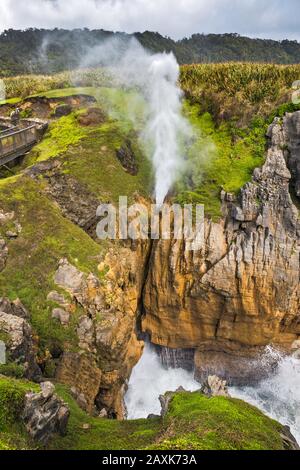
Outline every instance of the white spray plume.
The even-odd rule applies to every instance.
[[[160,359],[156,353],[149,344],[146,344],[143,355],[139,362],[135,367],[132,372],[129,383],[128,390],[125,396],[125,402],[128,413],[128,419],[146,418],[150,414],[160,414],[161,406],[159,400],[159,395],[163,394],[167,391],[175,391],[178,387],[182,386],[188,391],[194,391],[200,388],[200,384],[194,380],[192,373],[179,368],[175,370],[171,368],[167,369],[162,366]]]
[[[158,205],[162,204],[168,192],[175,181],[178,174],[179,170],[183,168],[183,158],[181,153],[179,144],[181,136],[188,135],[188,126],[181,113],[181,92],[177,84],[179,77],[179,66],[173,54],[158,54],[150,57],[148,70],[149,72],[149,87],[148,96],[150,108],[149,119],[145,133],[154,144],[152,159],[156,177],[155,198]]]
[[[101,66],[108,67],[109,71],[121,86],[137,89],[141,92],[146,102],[145,125],[141,137],[142,141],[148,143],[150,149],[149,154],[155,174],[155,199],[157,204],[161,205],[175,181],[180,171],[184,166],[184,157],[181,150],[181,144],[191,136],[191,132],[188,122],[183,116],[181,110],[181,101],[182,93],[178,85],[179,73],[179,66],[173,53],[162,53],[152,54],[144,49],[135,39],[113,38],[89,50],[81,64],[82,68],[93,66]]]
[[[241,387],[229,387],[231,397],[239,398],[255,406],[272,418],[290,427],[294,436],[300,445],[300,358],[296,356],[285,356],[268,346],[265,353],[261,358],[261,364],[269,369],[269,364],[273,364],[274,360],[279,363],[275,372],[255,386]],[[169,391],[175,390],[180,386],[191,391],[200,389],[201,385],[194,380],[192,373],[181,369],[164,368],[159,358],[150,345],[146,344],[142,358],[133,370],[130,378],[128,390],[125,396],[125,402],[127,407],[129,419],[145,418],[149,413],[160,414],[159,395]]]
[[[270,417],[291,428],[291,432],[300,444],[300,359],[294,356],[285,356],[270,347],[266,349],[266,355],[262,357],[262,361],[275,358],[278,362],[278,366],[276,372],[255,386],[250,387],[234,387],[230,388],[230,394],[234,397],[239,398],[246,401],[260,409]]]

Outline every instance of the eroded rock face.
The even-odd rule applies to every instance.
[[[266,161],[262,168],[255,170],[252,180],[243,187],[238,199],[229,194],[222,193],[224,218],[218,223],[206,221],[205,232],[205,248],[196,252],[187,251],[184,242],[180,240],[159,240],[154,243],[143,297],[144,313],[142,324],[143,331],[149,334],[152,342],[163,347],[189,349],[195,349],[194,363],[197,378],[213,374],[239,382],[249,383],[258,373],[258,360],[264,347],[271,343],[287,349],[300,336],[299,293],[299,228],[298,211],[292,201],[289,191],[291,175],[286,162],[286,151],[287,133],[295,148],[300,142],[298,116],[287,117],[284,128],[279,120],[275,120],[268,132],[270,143]],[[296,129],[295,135],[290,134],[286,124],[291,121]],[[245,370],[245,363],[249,364],[249,359],[253,360],[253,366]]]
[[[42,444],[46,444],[55,432],[63,436],[66,432],[70,412],[68,406],[54,393],[55,389],[54,385],[50,382],[45,382],[41,384],[41,393],[36,393],[30,392],[26,394],[24,409],[22,414],[22,418],[28,432],[32,438],[38,441]]]
[[[5,334],[8,338],[5,342],[9,360],[14,361],[24,366],[24,369],[26,378],[33,380],[39,380],[41,376],[41,372],[36,362],[35,354],[35,350],[32,338],[32,328],[24,317],[24,307],[20,304],[10,303],[5,299],[1,299],[2,306],[6,311],[19,313],[22,315],[18,316],[14,313],[7,313],[0,311],[0,332]]]
[[[126,172],[130,173],[132,175],[137,175],[138,171],[138,166],[135,155],[132,148],[130,140],[127,140],[126,142],[116,153],[118,159],[122,165]]]
[[[214,397],[219,396],[228,397],[230,396],[228,390],[226,381],[225,381],[221,379],[217,376],[208,376],[206,380],[202,385],[201,389],[201,393],[202,393],[210,397]]]
[[[149,246],[146,242],[132,249],[124,247],[109,250],[98,269],[102,273],[101,280],[93,274],[87,275],[81,272],[65,259],[61,261],[55,276],[55,281],[57,285],[69,292],[74,301],[83,307],[85,314],[80,317],[77,326],[78,343],[80,350],[79,355],[68,353],[64,354],[57,373],[58,380],[76,388],[79,396],[83,394],[87,404],[85,408],[92,413],[94,404],[99,411],[106,409],[109,417],[123,418],[126,413],[123,402],[126,382],[130,375],[132,369],[139,359],[142,353],[144,343],[138,339],[136,327],[145,266]],[[80,397],[81,404],[84,402]]]
[[[299,139],[300,131],[300,111],[286,114],[283,120],[283,128],[287,153],[287,161],[292,175],[292,179],[291,183],[296,195],[300,198],[300,137]]]
[[[73,390],[73,395],[77,400],[79,405],[87,412],[92,413],[95,405],[95,400],[100,388],[102,372],[97,365],[94,356],[90,354],[81,354],[69,352],[65,352],[63,356],[57,371],[56,377],[59,382],[69,385]]]

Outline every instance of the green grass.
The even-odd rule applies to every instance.
[[[53,440],[50,445],[50,449],[56,449],[63,450],[67,449],[82,450],[115,450],[138,449],[151,444],[159,432],[161,427],[160,419],[148,420],[122,421],[102,419],[89,416],[79,408],[77,404],[70,395],[67,388],[58,384],[56,388],[61,397],[69,404],[71,412],[68,428],[68,434],[64,437],[58,437]],[[84,423],[89,424],[90,429],[84,430],[82,427]]]
[[[0,450],[4,450],[25,449],[34,448],[35,444],[31,441],[20,421],[20,415],[23,408],[24,399],[26,391],[38,391],[39,387],[35,384],[22,380],[23,381],[4,377],[0,375]]]
[[[217,127],[209,113],[201,114],[199,106],[185,102],[184,111],[194,130],[195,140],[188,151],[187,164],[191,179],[188,184],[182,180],[178,186],[179,193],[177,198],[180,203],[197,203],[204,204],[206,215],[216,219],[221,216],[221,208],[220,193],[222,189],[228,192],[237,193],[244,184],[251,179],[253,170],[264,163],[265,153],[267,123],[262,119],[254,120],[249,128],[239,129],[233,124],[228,123]]]
[[[63,162],[63,172],[74,177],[83,184],[95,196],[101,201],[117,202],[120,195],[126,195],[132,200],[133,194],[137,193],[147,197],[151,193],[152,185],[152,174],[151,165],[141,147],[137,131],[129,114],[129,107],[132,114],[135,103],[136,123],[141,122],[143,114],[143,104],[138,98],[136,93],[127,93],[122,90],[112,89],[102,87],[97,89],[73,89],[51,90],[46,97],[63,97],[84,91],[88,94],[97,97],[98,104],[109,116],[104,124],[88,127],[81,126],[76,118],[85,110],[80,110],[51,123],[47,132],[43,139],[24,160],[21,169],[54,157],[59,157]],[[129,139],[136,157],[139,170],[137,175],[133,176],[126,172],[116,157],[116,151],[124,145]]]
[[[282,426],[278,423],[270,419],[254,407],[240,400],[221,397],[208,398],[198,392],[192,393],[178,393],[173,399],[167,416],[164,423],[164,428],[159,440],[151,449],[155,449],[214,450],[278,450],[283,449],[280,434]]]
[[[0,102],[0,106],[9,104],[13,105],[21,102],[21,98],[19,97],[13,97],[8,99],[2,100]]]
[[[149,162],[143,154],[138,144],[136,136],[132,135],[130,139],[137,161],[139,169],[138,174],[134,176],[126,172],[119,161],[116,157],[116,150],[120,148],[125,142],[128,135],[124,134],[118,123],[114,122],[110,122],[105,124],[82,141],[80,147],[74,148],[70,148],[64,155],[64,172],[74,177],[80,182],[93,194],[101,201],[108,202],[117,203],[119,196],[128,196],[129,201],[133,201],[134,197],[137,193],[146,197],[150,195],[152,182],[151,169]]]
[[[56,321],[51,318],[51,311],[54,305],[46,300],[47,294],[52,290],[57,290],[53,277],[61,258],[67,257],[71,263],[86,272],[97,272],[97,265],[101,250],[101,246],[93,241],[86,233],[63,217],[58,207],[43,194],[43,184],[35,182],[30,177],[19,176],[0,181],[0,189],[1,207],[6,211],[15,211],[16,218],[22,224],[22,231],[17,239],[9,242],[9,255],[6,267],[0,274],[1,296],[5,296],[13,300],[18,296],[31,313],[31,323],[40,340],[40,349],[43,351],[53,343],[63,345],[66,341],[70,347],[76,348],[77,343],[76,326],[77,317],[80,312],[79,307],[73,316],[70,325],[64,328]],[[1,236],[5,236],[6,226],[1,226]]]
[[[76,118],[80,112],[74,112],[69,115],[62,117],[58,120],[50,123],[48,131],[43,139],[34,149],[29,157],[25,161],[26,166],[30,165],[34,163],[46,160],[53,157],[56,157],[66,152],[69,147],[77,145],[81,140],[91,132],[91,128],[80,126]]]
[[[252,406],[240,400],[218,397],[209,399],[198,392],[192,393],[185,392],[176,394],[172,399],[168,414],[163,418],[145,419],[122,421],[93,418],[80,409],[75,401],[71,396],[67,387],[56,383],[56,393],[70,406],[70,416],[66,436],[54,436],[46,448],[50,450],[124,450],[151,449],[174,450],[284,450],[280,434],[282,426],[269,418]],[[0,449],[11,448],[15,449],[38,447],[27,436],[19,419],[22,408],[25,393],[29,390],[38,391],[38,386],[27,381],[10,379],[0,376]],[[88,424],[88,429],[83,429],[84,424]]]

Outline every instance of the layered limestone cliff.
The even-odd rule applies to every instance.
[[[287,114],[283,121],[276,119],[268,130],[269,146],[265,163],[262,168],[255,170],[252,180],[243,187],[238,197],[232,194],[221,193],[224,217],[217,223],[207,220],[205,224],[205,248],[195,252],[187,251],[183,240],[156,240],[152,250],[148,274],[143,294],[143,310],[142,328],[154,344],[173,349],[186,350],[199,380],[208,373],[214,373],[236,383],[246,383],[260,376],[260,354],[266,345],[272,344],[289,349],[300,334],[299,293],[299,278],[300,230],[298,211],[291,198],[292,191],[299,194],[300,113]]]
[[[69,292],[74,300],[83,307],[85,314],[80,317],[77,329],[79,344],[79,352],[64,352],[59,365],[56,376],[58,381],[69,385],[79,404],[90,413],[105,410],[109,417],[121,419],[125,417],[126,413],[123,402],[126,382],[129,378],[132,369],[141,357],[144,343],[138,339],[137,330],[137,315],[143,282],[143,278],[149,245],[146,243],[132,248],[120,247],[109,250],[99,268],[103,275],[102,280],[91,274],[87,276],[71,265],[66,259],[62,259],[55,276],[55,281],[57,285]]]

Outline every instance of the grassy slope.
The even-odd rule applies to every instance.
[[[17,176],[0,181],[0,188],[1,208],[7,211],[14,211],[16,218],[22,225],[22,231],[18,238],[9,242],[9,255],[6,267],[0,274],[1,296],[6,296],[13,300],[18,296],[32,314],[31,322],[40,339],[42,349],[51,345],[52,342],[60,344],[67,341],[75,345],[76,341],[75,328],[77,314],[76,311],[70,325],[63,329],[59,323],[51,318],[51,310],[54,305],[46,300],[47,294],[58,287],[53,282],[53,276],[58,266],[59,259],[66,257],[75,265],[86,272],[97,270],[97,261],[102,248],[79,228],[63,217],[58,207],[47,198],[42,192],[42,183],[37,183],[28,177],[22,176]],[[5,237],[5,233],[9,227],[0,226],[1,236]]]
[[[59,209],[43,192],[46,183],[41,177],[38,182],[20,174],[16,176],[0,180],[0,192],[1,208],[5,211],[15,211],[16,219],[22,224],[22,232],[16,240],[9,241],[9,255],[6,267],[0,274],[0,296],[6,296],[13,300],[18,296],[32,314],[31,322],[35,332],[39,338],[39,352],[43,358],[53,344],[65,345],[69,349],[76,349],[77,339],[75,330],[76,320],[80,312],[80,307],[76,308],[69,326],[64,328],[55,320],[51,319],[51,312],[55,304],[46,300],[48,293],[52,290],[58,290],[52,279],[61,258],[67,257],[70,262],[85,272],[91,271],[97,273],[97,266],[103,246],[96,243],[80,229],[63,216]],[[52,122],[44,138],[25,159],[20,169],[57,156],[63,163],[60,171],[77,179],[98,201],[117,202],[119,195],[127,195],[131,201],[136,192],[145,196],[149,195],[151,184],[151,174],[149,162],[142,154],[135,134],[129,121],[121,121],[110,118],[102,125],[87,127],[80,126],[76,118],[84,109]],[[129,137],[139,164],[139,172],[136,177],[126,173],[116,157],[116,150],[122,146]],[[15,227],[8,225],[0,226],[0,236],[5,237],[6,231]],[[124,98],[121,93],[116,92],[114,99],[121,103]],[[57,97],[61,92],[55,91]]]
[[[10,379],[0,376],[0,450],[9,450],[34,448],[35,444],[29,439],[27,434],[20,422],[19,419],[23,406],[24,396],[27,391],[32,390],[34,391],[39,389],[38,385],[18,380]]]
[[[71,396],[66,387],[57,384],[56,391],[70,406],[71,413],[66,437],[55,436],[49,444],[48,449],[122,450],[127,449],[154,449],[205,450],[232,449],[243,450],[247,449],[256,450],[282,450],[282,442],[279,434],[282,428],[280,424],[268,418],[252,406],[236,399],[228,399],[220,397],[209,399],[197,392],[193,393],[179,393],[172,400],[169,413],[164,419],[156,418],[149,420],[118,421],[90,417],[81,410]],[[37,390],[38,386],[29,382],[5,378],[0,376],[0,449],[19,448],[33,448],[37,445],[30,441],[19,420],[19,416],[26,390]],[[83,429],[83,424],[89,424],[88,429]]]
[[[282,444],[279,433],[282,428],[280,424],[270,419],[254,407],[240,400],[226,398],[222,397],[208,398],[196,392],[192,393],[184,392],[176,395],[173,399],[167,416],[163,425],[163,429],[158,442],[151,448],[160,449],[179,449],[192,450],[196,449],[207,450],[277,450],[282,449]]]
[[[184,109],[185,113],[192,125],[196,138],[188,153],[188,163],[192,176],[188,184],[180,183],[178,187],[179,192],[178,200],[183,203],[201,203],[205,205],[206,215],[217,219],[221,214],[220,194],[221,190],[237,193],[246,182],[250,180],[254,169],[262,164],[264,160],[266,143],[265,134],[268,125],[262,120],[254,121],[250,128],[242,130],[228,124],[224,124],[218,127],[214,123],[210,113],[200,114],[199,105],[191,105],[186,102]]]
[[[24,161],[23,167],[57,156],[63,161],[65,173],[75,177],[80,182],[84,184],[99,200],[117,202],[120,195],[127,195],[131,201],[135,192],[145,196],[150,195],[152,178],[151,173],[151,166],[147,158],[143,155],[136,131],[133,127],[132,121],[124,111],[125,103],[133,103],[129,96],[120,90],[104,88],[85,88],[77,90],[78,92],[96,97],[99,104],[107,113],[110,117],[102,125],[87,127],[80,126],[77,120],[78,115],[84,112],[84,110],[77,111],[50,124],[49,129],[44,138]],[[137,175],[133,176],[126,172],[116,157],[116,150],[120,149],[129,138],[137,160],[139,171]],[[66,97],[74,94],[74,89],[53,90],[41,95],[48,97]]]

